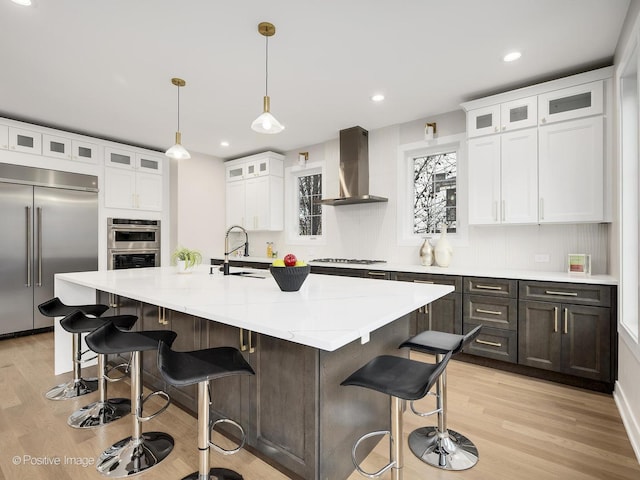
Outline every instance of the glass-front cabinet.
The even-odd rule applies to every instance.
[[[509,131],[522,128],[532,127],[537,125],[538,118],[537,111],[537,96],[532,96],[501,104],[500,108],[501,110],[500,118],[501,124],[501,131]]]
[[[99,154],[100,148],[95,144],[91,143],[82,141],[72,140],[71,143],[72,159],[78,161],[83,161],[93,163],[99,163]]]
[[[467,133],[469,138],[496,133],[500,132],[500,105],[492,105],[492,106],[476,109],[468,112],[467,117]]]
[[[63,137],[45,134],[42,135],[43,150],[43,155],[50,157],[65,159],[71,159],[71,140]]]
[[[13,127],[9,127],[9,146],[10,150],[20,152],[41,155],[42,153],[42,134],[28,130]]]
[[[562,121],[579,118],[592,115],[598,115],[603,113],[603,81],[596,81],[543,94],[538,97],[539,109],[539,124],[543,125],[548,123]]]

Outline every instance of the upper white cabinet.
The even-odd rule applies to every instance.
[[[138,209],[144,210],[157,211],[162,211],[162,193],[163,189],[162,174],[164,158],[159,155],[148,154],[109,147],[105,147],[105,207],[115,208]]]
[[[531,127],[536,126],[538,121],[537,106],[537,98],[533,96],[501,104],[500,109],[501,113],[500,122],[502,132]]]
[[[0,125],[0,149],[5,149],[5,150],[9,148],[9,127],[5,125]]]
[[[470,139],[468,146],[469,197],[474,199],[469,204],[469,225],[520,224],[536,223],[538,218],[537,206],[538,202],[537,149],[537,129],[530,128],[502,134]]]
[[[56,158],[68,159],[72,159],[72,153],[71,140],[67,138],[46,134],[42,134],[43,155]]]
[[[607,178],[606,162],[611,155],[605,134],[610,128],[605,126],[612,115],[605,115],[607,108],[606,100],[611,68],[606,68],[465,103],[462,107],[467,111],[468,143],[469,225],[549,223],[572,223],[603,222],[608,220],[608,204],[606,200]]]
[[[97,144],[92,143],[83,141],[72,140],[71,143],[72,159],[78,161],[88,162],[96,164],[100,161],[100,149]]]
[[[467,136],[471,138],[484,135],[492,134],[500,132],[500,105],[494,105],[486,107],[480,108],[469,111],[467,115]]]
[[[594,115],[599,115],[603,113],[603,90],[604,86],[602,81],[598,81],[546,93],[538,96],[539,112],[539,123],[542,125],[549,123],[569,120]]]
[[[604,162],[603,137],[603,116],[599,116],[551,124],[540,128],[539,175],[540,223],[591,222],[599,222],[603,220],[603,180]]]
[[[282,230],[284,226],[284,209],[283,156],[272,152],[266,152],[226,162],[226,226],[239,225],[248,230],[258,231],[263,230]]]
[[[20,128],[13,127],[9,127],[9,150],[25,153],[30,153],[40,155],[42,154],[42,134],[40,133]]]

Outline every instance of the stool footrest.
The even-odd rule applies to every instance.
[[[211,424],[210,430],[214,430],[215,426],[221,423],[228,423],[236,427],[240,431],[241,435],[241,440],[238,446],[234,449],[226,449],[210,441],[209,442],[209,446],[216,450],[218,452],[224,455],[232,455],[238,453],[242,449],[245,444],[246,440],[246,434],[244,430],[241,425],[234,421],[226,418],[222,418],[217,420]]]
[[[369,432],[362,436],[357,440],[352,449],[352,459],[354,466],[359,473],[364,476],[368,478],[378,478],[396,465],[396,461],[391,461],[386,465],[379,470],[373,473],[367,472],[363,470],[357,461],[356,454],[358,447],[362,441],[375,436],[389,435],[391,443],[392,445],[394,440],[389,430]]]
[[[425,417],[437,414],[443,411],[442,408],[437,408],[433,410],[426,412],[421,412],[416,409],[414,405],[414,401],[411,401],[410,404],[411,411],[416,415],[420,417]],[[432,394],[436,396],[438,395],[434,394]]]
[[[130,368],[130,362],[123,363],[113,366],[109,367],[105,370],[104,377],[107,382],[113,383],[121,381],[126,378]],[[114,370],[118,370],[122,375],[118,377],[114,378],[110,377],[108,374]]]
[[[165,398],[166,404],[158,410],[152,414],[148,416],[139,416],[137,417],[140,422],[145,422],[150,420],[154,418],[165,411],[169,406],[171,402],[170,396],[165,392],[161,390],[150,393],[145,397],[144,397],[142,401],[142,406],[148,400],[152,397],[156,396],[160,396]]]

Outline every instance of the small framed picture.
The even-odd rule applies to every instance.
[[[568,254],[568,272],[571,274],[586,275],[590,275],[591,271],[591,255],[585,254]]]

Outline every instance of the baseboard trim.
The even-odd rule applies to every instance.
[[[626,431],[632,447],[635,453],[638,463],[640,463],[640,426],[636,420],[630,407],[630,405],[620,383],[616,381],[613,396],[615,402],[623,422]]]

